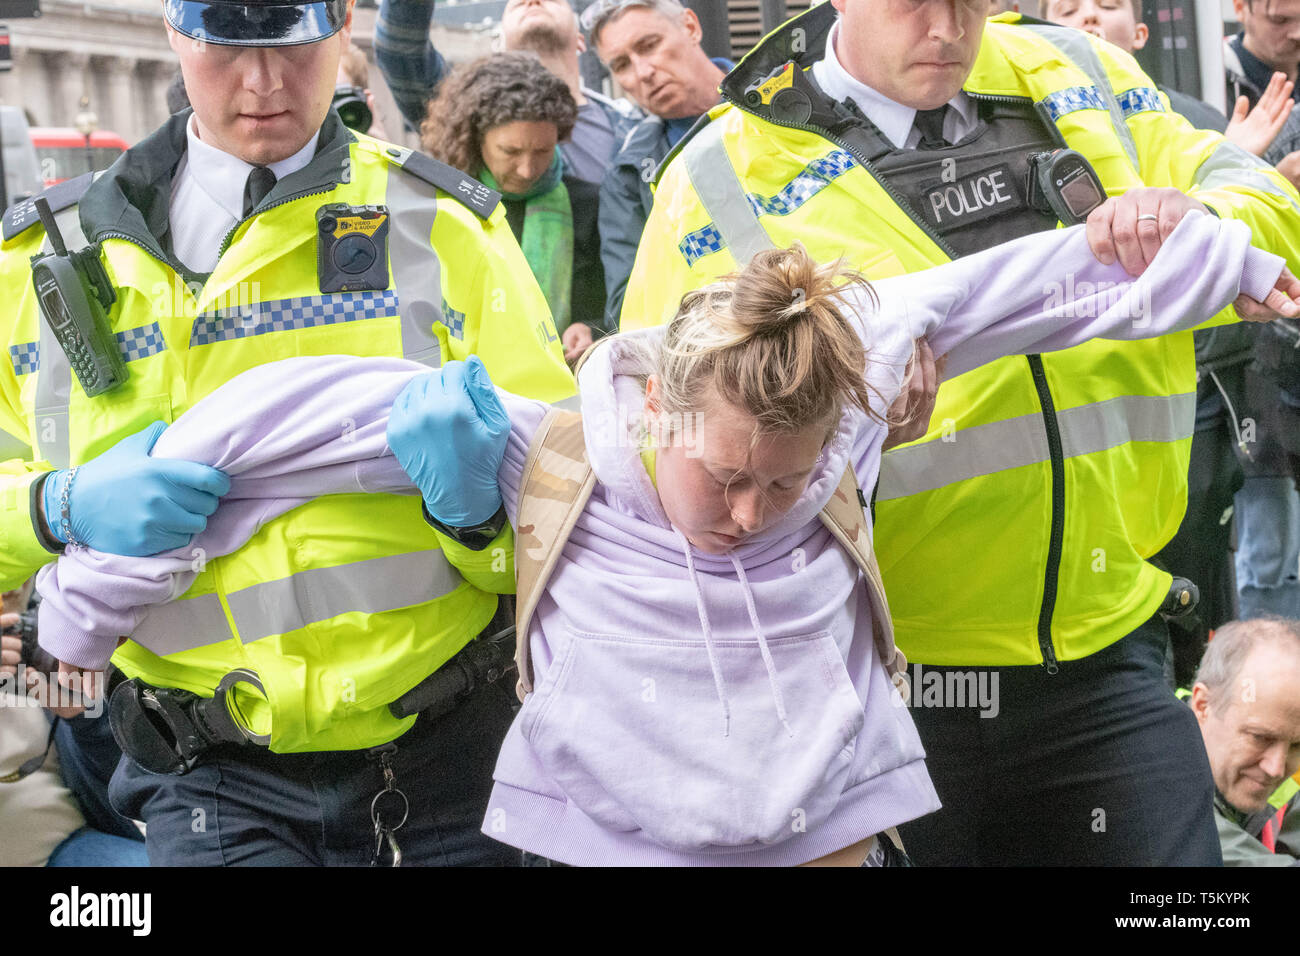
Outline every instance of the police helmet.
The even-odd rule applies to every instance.
[[[164,0],[164,12],[167,20],[178,33],[196,40],[221,45],[250,46],[285,46],[312,43],[329,37],[340,31],[346,20],[349,0],[320,0],[304,3],[287,3],[282,0]]]

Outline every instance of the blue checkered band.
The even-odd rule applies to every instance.
[[[200,314],[194,321],[190,341],[191,347],[275,332],[294,330],[397,315],[398,308],[397,296],[392,290],[353,292],[275,300],[241,306],[234,306]]]
[[[9,351],[15,375],[19,376],[36,372],[40,368],[39,351],[39,342],[28,342],[10,346]]]
[[[1059,91],[1049,95],[1041,102],[1054,122],[1069,113],[1086,109],[1106,110],[1107,106],[1099,90],[1094,86],[1080,86]]]
[[[124,361],[129,362],[145,358],[165,350],[166,346],[159,324],[155,322],[150,325],[115,333],[115,339],[120,353]],[[40,354],[39,341],[10,346],[9,351],[15,375],[32,374],[40,369]]]
[[[1165,108],[1156,89],[1150,88],[1133,88],[1118,95],[1118,102],[1125,117],[1141,112],[1151,111],[1158,112],[1164,112]]]
[[[853,157],[845,150],[835,150],[810,163],[786,186],[769,199],[750,192],[747,197],[756,216],[764,214],[785,216],[792,213],[818,193],[835,179],[844,174],[856,164]]]
[[[149,325],[117,333],[115,335],[120,353],[125,361],[130,362],[156,354],[167,348],[159,324],[155,322]]]
[[[465,314],[450,307],[444,299],[441,306],[444,323],[448,330],[449,335],[462,340],[464,339]]]
[[[753,193],[745,195],[755,215],[790,215],[816,195],[830,183],[853,168],[855,161],[847,151],[837,149],[811,162],[798,173],[792,181],[770,198]],[[689,266],[704,256],[721,250],[726,245],[721,234],[712,222],[686,236],[679,244],[679,249]]]
[[[688,266],[692,266],[696,261],[704,256],[721,250],[724,245],[721,234],[711,222],[705,226],[687,235],[679,244],[679,250],[686,259]]]

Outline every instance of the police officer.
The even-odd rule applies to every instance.
[[[913,712],[944,809],[904,829],[907,850],[921,863],[1218,863],[1209,771],[1195,728],[1162,683],[1167,630],[1158,612],[1170,589],[1170,576],[1146,562],[1175,532],[1184,509],[1196,385],[1190,332],[1137,343],[1095,342],[1054,355],[1007,358],[943,384],[925,437],[885,454],[876,499],[876,543],[900,647],[913,663]],[[1250,222],[1256,242],[1296,264],[1300,249],[1300,200],[1276,172],[1213,133],[1192,131],[1127,54],[1082,33],[1007,13],[986,25],[984,0],[831,0],[772,32],[723,82],[725,103],[666,166],[622,310],[623,328],[666,321],[683,293],[731,270],[756,251],[800,240],[819,258],[846,258],[874,278],[913,271],[1069,220],[1109,194],[1087,220],[1094,253],[1138,275],[1185,212],[1196,208]],[[1000,705],[995,718],[943,689],[997,685]],[[1062,146],[1078,151],[1091,167],[1055,153]]]
[[[111,287],[102,321],[123,362],[125,382],[100,381],[83,366],[84,352],[43,318],[28,258],[54,247],[35,209],[25,204],[5,213],[0,265],[9,361],[0,372],[0,439],[5,449],[0,501],[0,586],[12,587],[74,544],[124,555],[146,555],[183,545],[206,524],[230,484],[223,473],[189,462],[154,460],[147,454],[166,424],[240,371],[285,357],[338,354],[402,356],[431,366],[477,353],[503,387],[545,400],[561,400],[573,389],[545,303],[492,192],[422,155],[350,133],[330,106],[339,59],[351,36],[352,0],[287,3],[262,0],[165,0],[166,28],[193,104],[126,153],[109,171],[54,187],[46,197],[69,250],[90,246]],[[113,658],[128,678],[119,725],[127,752],[114,777],[110,794],[118,810],[146,822],[152,863],[235,864],[510,863],[515,858],[479,832],[497,748],[512,716],[509,687],[481,682],[441,717],[395,716],[388,706],[432,673],[455,666],[465,645],[490,626],[501,593],[513,590],[509,528],[496,518],[472,529],[435,530],[421,519],[419,497],[353,493],[315,499],[266,524],[240,550],[219,559],[196,558],[197,580],[181,598],[150,613]],[[68,673],[88,662],[64,660]]]

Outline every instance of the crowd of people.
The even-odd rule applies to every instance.
[[[1230,118],[1184,92],[1156,85],[1131,56],[1148,42],[1140,0],[828,0],[772,31],[738,62],[709,57],[697,15],[675,0],[507,0],[498,52],[453,67],[429,37],[435,0],[380,0],[374,60],[402,116],[380,117],[352,46],[352,1],[196,0],[166,5],[168,39],[181,64],[173,117],[108,170],[48,196],[68,248],[93,248],[115,294],[100,302],[126,381],[93,390],[32,287],[33,256],[50,255],[47,221],[33,207],[6,214],[0,285],[14,302],[0,376],[0,585],[8,587],[1,677],[49,705],[52,725],[0,706],[0,759],[22,761],[22,785],[60,771],[65,789],[28,799],[63,808],[8,862],[151,865],[1293,865],[1300,860],[1300,1],[1233,0],[1242,32],[1224,41]],[[625,99],[591,90],[583,53],[594,53]],[[355,132],[330,107],[339,95],[366,105]],[[385,125],[419,133],[420,151],[386,143]]]

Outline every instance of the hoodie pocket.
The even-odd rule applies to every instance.
[[[566,643],[520,714],[521,730],[551,777],[581,810],[606,827],[621,831],[641,830],[653,841],[678,851],[775,843],[819,824],[831,814],[844,788],[865,713],[829,631],[768,639],[774,674],[787,719],[780,720],[777,694],[755,641],[714,641],[720,683],[716,682],[704,642],[685,642],[568,630]]]

